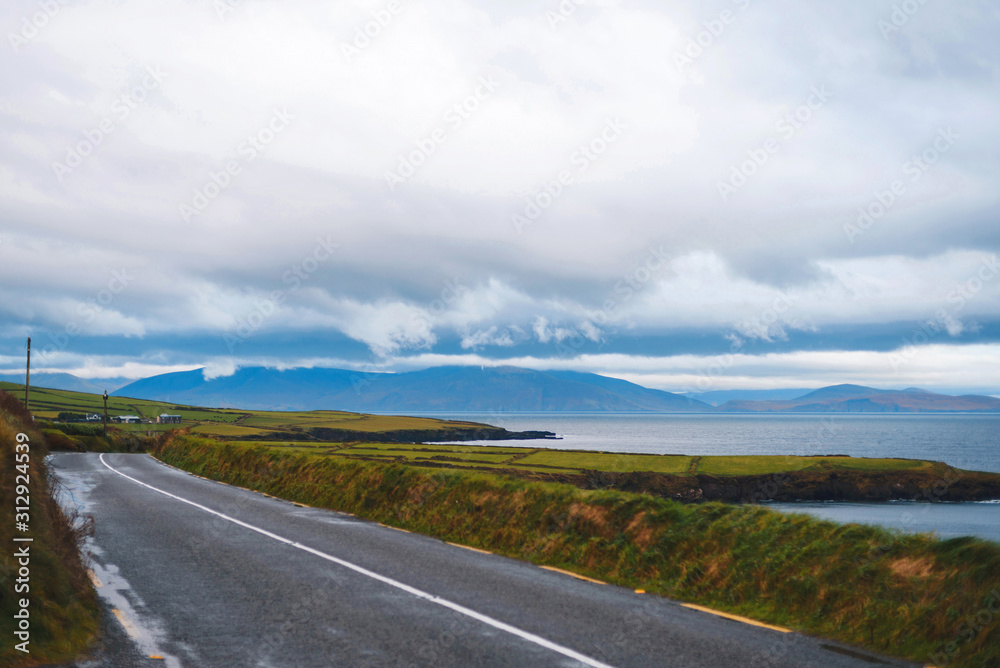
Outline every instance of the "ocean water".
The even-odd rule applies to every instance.
[[[766,504],[771,508],[784,512],[805,513],[840,523],[852,523],[873,524],[888,527],[910,533],[934,532],[939,538],[951,538],[973,535],[1000,543],[1000,501],[990,501],[977,503],[929,503],[897,502],[870,504],[844,502],[828,503],[784,503]]]
[[[961,469],[1000,472],[1000,414],[769,414],[709,414],[489,413],[425,413],[429,416],[482,422],[514,430],[543,430],[555,432],[562,440],[543,440],[509,443],[551,448],[658,454],[715,455],[820,455],[843,454],[855,457],[895,457],[941,461]],[[836,521],[876,524],[911,532],[935,532],[942,537],[974,535],[1000,542],[1000,503],[949,503],[945,504],[907,503],[801,503],[770,505],[782,511],[805,512]]]
[[[807,414],[720,414],[476,413],[425,414],[434,416],[483,422],[513,430],[542,430],[555,432],[562,440],[532,442],[539,447],[658,454],[712,455],[817,455],[844,454],[856,457],[898,457],[942,461],[962,469],[1000,472],[1000,414],[919,415]]]

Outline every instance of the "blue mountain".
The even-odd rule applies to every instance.
[[[230,376],[205,379],[202,370],[165,374],[137,381],[116,391],[115,395],[193,405],[270,410],[311,410],[322,409],[387,412],[595,411],[660,412],[704,412],[715,410],[705,403],[676,394],[647,388],[625,381],[588,373],[556,371],[546,372],[507,366],[495,367],[471,367],[449,366],[404,373],[368,373],[338,369],[298,369],[280,370],[257,367],[240,369]]]
[[[797,398],[813,390],[809,389],[794,388],[790,389],[778,389],[756,390],[751,389],[735,390],[716,390],[704,392],[689,392],[684,395],[707,403],[714,406],[719,406],[729,401],[746,401],[789,400]]]
[[[374,377],[390,374],[369,374],[339,369],[313,369],[301,368],[281,370],[258,367],[238,369],[234,374],[206,380],[202,369],[157,375],[137,381],[115,391],[114,395],[158,400],[181,404],[226,408],[242,408],[262,410],[309,410],[338,407],[330,405],[336,395],[351,391],[355,384],[360,384]]]

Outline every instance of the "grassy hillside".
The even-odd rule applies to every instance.
[[[123,397],[111,396],[108,401],[108,416],[136,415],[142,418],[154,418],[163,413],[181,415],[180,427],[189,428],[195,433],[221,438],[265,439],[274,434],[296,434],[303,440],[326,440],[327,432],[389,433],[394,432],[436,432],[462,430],[473,431],[492,428],[478,423],[399,416],[383,416],[337,411],[311,411],[303,412],[257,411],[198,407]],[[31,411],[36,417],[54,421],[60,413],[103,413],[103,399],[101,395],[33,387],[30,394]],[[171,424],[115,424],[121,431],[149,432],[167,431],[179,427]],[[0,382],[0,388],[23,397],[23,385]]]
[[[113,396],[109,396],[108,403],[109,416],[126,415],[137,415],[141,417],[154,418],[161,413],[180,414],[187,423],[195,423],[203,421],[218,422],[234,422],[246,413],[241,411],[183,406],[168,403]],[[103,414],[103,395],[63,390],[56,390],[32,386],[30,393],[30,411],[37,417],[54,420],[60,412],[87,413],[96,413]],[[23,384],[0,382],[0,389],[14,394],[23,400],[24,392]]]
[[[714,503],[691,505],[645,495],[610,491],[587,491],[563,484],[533,482],[471,471],[432,469],[392,462],[359,461],[344,457],[302,454],[302,449],[223,443],[177,434],[161,442],[156,454],[164,461],[197,474],[304,503],[354,513],[362,517],[447,540],[574,571],[593,578],[669,596],[917,660],[957,666],[1000,665],[1000,545],[970,538],[940,541],[926,535],[905,535],[873,527],[835,524],[801,515],[784,515],[756,506],[737,506]],[[479,458],[507,456],[497,448],[479,453]],[[385,447],[367,443],[358,449],[378,453]]]
[[[0,499],[8,519],[0,524],[0,600],[0,665],[29,665],[72,658],[84,650],[98,631],[96,596],[86,576],[79,552],[81,533],[63,513],[53,498],[44,461],[47,451],[46,439],[33,428],[21,402],[7,393],[0,392],[0,477]],[[29,509],[28,532],[17,531],[11,515],[17,503],[18,484],[23,484],[15,455],[24,453],[24,436],[27,436]],[[21,609],[19,603],[23,597],[29,601],[30,636],[27,655],[15,649],[15,613]],[[13,554],[24,545],[30,545],[27,582],[21,582],[21,565]],[[31,537],[33,542],[14,542],[15,537]],[[15,588],[27,584],[29,591],[18,592]]]

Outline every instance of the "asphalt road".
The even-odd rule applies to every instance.
[[[909,664],[862,652],[826,640],[754,626],[683,607],[678,602],[617,587],[588,582],[505,557],[482,553],[335,512],[304,507],[200,478],[168,467],[145,455],[63,454],[53,455],[51,466],[66,487],[62,500],[96,517],[96,533],[89,544],[92,572],[106,611],[107,637],[94,657],[80,666],[306,667],[311,666],[666,666],[835,667]]]

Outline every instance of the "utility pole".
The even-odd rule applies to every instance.
[[[108,417],[107,408],[108,394],[106,389],[103,396],[104,402],[104,438],[107,439],[107,427]]]
[[[30,364],[31,338],[27,337],[27,363],[26,372],[25,395],[25,407],[30,413],[29,400],[30,374]]]

